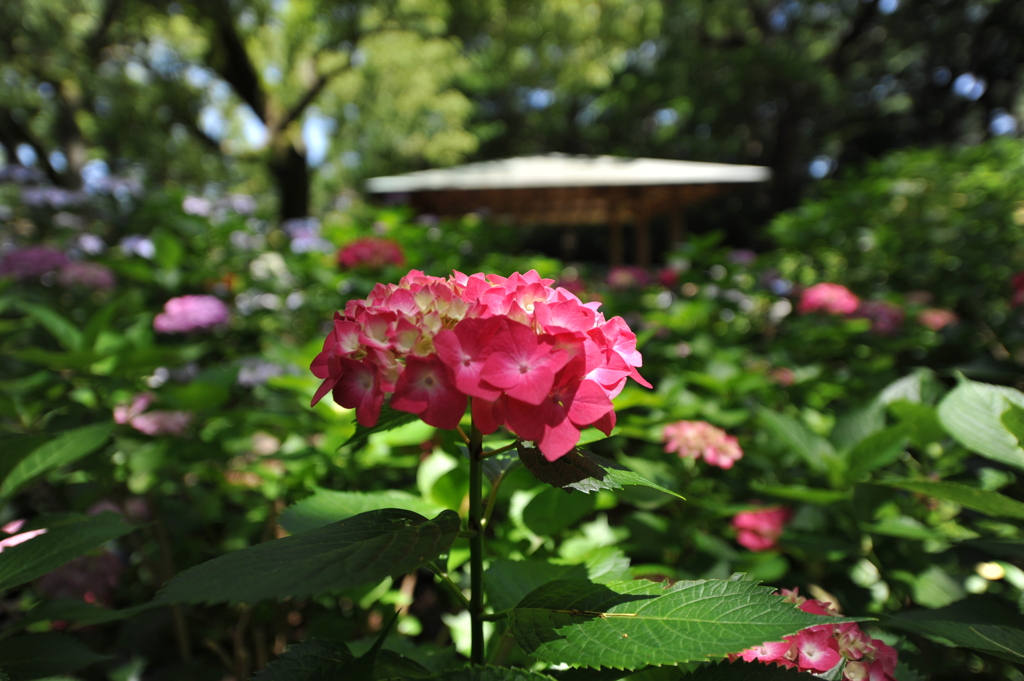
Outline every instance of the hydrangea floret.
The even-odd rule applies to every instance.
[[[227,322],[230,316],[230,312],[226,304],[216,297],[209,295],[186,295],[169,299],[164,306],[164,311],[154,318],[153,329],[159,333],[183,333],[203,329],[211,328]]]
[[[737,542],[742,546],[754,552],[766,551],[775,547],[777,539],[782,535],[783,530],[791,515],[791,511],[785,507],[773,506],[738,513],[732,520],[732,526],[737,529]]]
[[[708,464],[729,470],[744,455],[736,438],[705,421],[688,421],[684,420],[664,426],[663,437],[665,444],[665,453],[677,453],[680,457],[697,459],[703,457]]]
[[[807,314],[817,312],[823,312],[835,315],[846,315],[851,314],[857,310],[860,304],[860,299],[846,287],[836,283],[820,283],[809,287],[802,294],[798,307],[800,314]]]
[[[355,409],[359,424],[375,426],[386,395],[391,394],[391,408],[416,414],[429,425],[452,430],[459,424],[471,397],[474,427],[486,435],[504,426],[522,439],[535,442],[548,460],[555,460],[570,451],[578,442],[581,430],[591,425],[608,434],[616,424],[612,402],[630,377],[646,387],[651,386],[636,370],[642,363],[635,336],[621,317],[607,319],[598,311],[599,303],[585,303],[564,288],[551,288],[553,280],[541,278],[535,270],[504,276],[480,273],[468,275],[456,271],[446,279],[412,270],[396,284],[377,284],[366,300],[349,300],[343,314],[335,313],[334,325],[310,370],[323,381],[312,400],[314,405],[330,391],[339,406]]]
[[[861,631],[856,622],[841,624],[824,624],[807,628],[779,642],[768,642],[729,656],[732,661],[742,659],[747,662],[758,661],[817,675],[831,670],[842,663],[842,681],[894,681],[894,672],[898,661],[895,649]],[[821,615],[838,616],[840,612],[829,602],[801,597],[798,589],[779,591],[785,602],[796,604],[804,612]]]

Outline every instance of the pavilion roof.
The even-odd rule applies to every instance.
[[[631,158],[608,156],[574,156],[562,154],[548,154],[473,163],[448,168],[419,171],[399,175],[371,178],[366,183],[366,190],[373,194],[433,191],[587,187],[627,187],[681,185],[709,185],[765,182],[772,176],[769,168],[757,166],[643,158]]]

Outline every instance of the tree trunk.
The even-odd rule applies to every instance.
[[[270,162],[270,169],[274,179],[279,198],[279,214],[282,221],[294,218],[306,217],[309,213],[310,191],[310,172],[304,156],[290,143],[277,148]]]

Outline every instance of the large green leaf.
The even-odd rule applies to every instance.
[[[430,562],[449,550],[460,529],[460,519],[456,513],[445,510],[431,521],[409,510],[385,509],[363,513],[343,521],[227,554],[185,571],[171,580],[157,598],[159,602],[222,603],[253,603],[265,599],[310,596],[334,592],[410,572]]]
[[[876,401],[866,406],[846,413],[839,417],[829,437],[837,450],[848,451],[870,436],[882,430],[885,426],[885,407]]]
[[[571,493],[574,490],[590,493],[606,489],[611,490],[620,489],[628,484],[649,487],[682,499],[681,495],[654,483],[634,472],[616,463],[584,450],[575,449],[552,462],[545,459],[538,449],[520,444],[517,446],[522,463],[541,481]]]
[[[527,595],[509,614],[510,629],[521,646],[530,654],[547,661],[578,666],[633,669],[650,664],[674,664],[734,653],[767,641],[775,641],[812,625],[853,620],[810,615],[772,594],[770,588],[746,581],[685,581],[666,588],[662,584],[642,581],[614,582],[603,586],[580,580],[563,580],[550,583]]]
[[[775,665],[738,661],[731,663],[727,662],[709,663],[688,674],[680,677],[680,681],[807,681],[812,678],[809,674],[800,672],[795,669],[786,669]]]
[[[325,681],[344,678],[348,667],[355,658],[345,645],[339,642],[313,639],[291,647],[277,659],[253,677],[253,681]]]
[[[394,508],[411,511],[427,517],[432,517],[438,514],[443,508],[420,497],[398,490],[371,492],[350,492],[326,490],[320,489],[312,496],[286,509],[280,517],[280,523],[289,533],[296,534],[337,522],[365,512],[390,508]]]
[[[342,446],[357,449],[365,445],[371,435],[393,429],[417,421],[419,415],[392,409],[388,406],[384,406],[376,424],[370,428],[358,425],[354,434]]]
[[[443,678],[447,681],[554,681],[554,678],[543,673],[519,668],[480,666],[474,666],[455,672],[446,672]]]
[[[1002,599],[992,596],[972,596],[939,609],[907,611],[885,619],[886,626],[928,636],[944,643],[971,648],[989,653],[1016,663],[1024,663],[1024,617]]]
[[[19,447],[16,440],[13,452],[6,450],[0,457],[6,461],[9,457],[22,456],[13,466],[0,486],[0,502],[11,495],[24,484],[35,477],[55,468],[72,463],[95,451],[107,441],[113,429],[113,422],[103,422],[66,431],[36,447],[26,454],[22,453],[25,446]],[[0,470],[7,467],[0,464]]]
[[[1012,403],[1024,408],[1024,394],[1011,388],[980,383],[965,379],[943,399],[938,408],[938,415],[943,425],[954,438],[967,448],[986,457],[1024,470],[1024,451],[1017,439],[999,419]]]
[[[880,484],[954,502],[968,508],[991,516],[1024,520],[1024,503],[994,491],[984,490],[953,482],[941,482],[898,479],[882,481]]]
[[[95,653],[76,639],[61,633],[39,633],[12,637],[0,640],[0,662],[4,671],[12,681],[20,681],[55,676],[72,672],[110,657]]]
[[[512,608],[531,592],[549,582],[573,578],[584,579],[588,578],[587,569],[582,565],[557,565],[548,561],[535,559],[516,561],[505,559],[500,559],[491,562],[485,573],[485,586],[489,606],[496,611],[502,611]]]
[[[837,469],[842,463],[831,443],[824,438],[812,432],[805,426],[791,417],[765,409],[760,409],[758,413],[765,426],[783,443],[800,456],[811,469],[820,473],[828,473]]]
[[[31,529],[46,528],[47,532],[15,546],[5,549],[0,555],[0,592],[27,582],[104,543],[130,532],[134,528],[122,522],[118,514],[108,512],[95,516],[78,515],[32,524]]]
[[[909,440],[909,428],[901,424],[881,430],[866,437],[845,454],[848,472],[847,477],[852,483],[874,470],[892,464],[902,455]]]
[[[83,334],[77,325],[53,310],[47,307],[23,301],[16,301],[15,305],[23,311],[28,316],[51,333],[61,346],[70,351],[76,351],[82,349]]]

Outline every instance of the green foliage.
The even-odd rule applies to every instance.
[[[3,662],[3,671],[13,681],[44,678],[72,672],[110,658],[94,652],[75,639],[64,634],[52,633],[17,636],[0,639],[0,658]]]
[[[0,593],[38,577],[62,565],[73,558],[106,542],[122,536],[131,531],[131,526],[124,524],[115,513],[103,513],[97,516],[74,515],[40,519],[22,528],[26,531],[45,528],[46,532],[15,546],[7,548],[0,554]]]
[[[793,669],[786,669],[778,666],[753,663],[736,662],[732,663],[719,662],[705,665],[692,672],[681,677],[684,681],[799,681],[807,676]]]
[[[11,449],[5,450],[0,468],[0,472],[7,471],[0,484],[0,500],[9,497],[22,486],[34,478],[52,469],[72,463],[93,452],[109,440],[113,427],[113,423],[107,422],[75,429],[60,434],[40,445],[37,437],[31,436],[14,439],[10,444]]]
[[[332,641],[312,640],[291,647],[265,669],[254,676],[254,681],[312,681],[321,679],[336,678],[345,672],[355,658],[344,644]]]
[[[976,649],[1018,663],[1024,662],[1024,617],[999,599],[975,596],[936,610],[903,612],[886,619],[887,626],[939,639],[953,645]]]
[[[442,508],[414,495],[397,490],[365,493],[355,492],[340,492],[328,490],[318,490],[314,495],[288,508],[281,516],[280,523],[283,528],[293,534],[302,532],[340,521],[365,512],[387,509],[398,509],[410,511],[425,516],[434,516],[441,512]]]
[[[940,482],[909,480],[886,480],[884,484],[901,489],[951,501],[973,510],[995,517],[1011,518],[1024,521],[1024,503],[993,491],[979,489],[955,482]]]
[[[1014,389],[964,380],[942,400],[938,408],[938,414],[943,426],[964,446],[990,459],[1024,469],[1024,452],[1013,433],[1008,430],[1001,418],[1011,405],[1024,406],[1024,394]]]
[[[668,586],[640,581],[596,585],[583,580],[560,580],[548,584],[528,594],[509,614],[509,627],[524,650],[549,662],[564,662],[572,665],[634,669],[650,664],[673,664],[719,656],[783,637],[815,624],[849,621],[841,618],[826,618],[805,613],[757,584],[740,580],[683,582]]]
[[[584,450],[576,448],[553,462],[546,461],[537,448],[519,445],[518,449],[520,457],[526,468],[532,472],[541,481],[570,493],[574,490],[589,494],[603,489],[608,490],[622,489],[625,485],[637,485],[651,488],[683,499],[677,493],[653,483],[625,467]]]
[[[448,551],[459,532],[460,522],[456,514],[445,510],[431,521],[411,511],[387,509],[359,514],[348,519],[288,537],[227,554],[182,573],[170,581],[159,597],[160,602],[221,603],[254,603],[263,599],[309,596],[332,593],[410,572]]]

